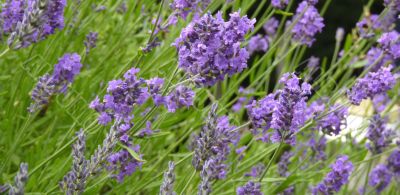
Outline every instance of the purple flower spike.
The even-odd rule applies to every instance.
[[[276,33],[276,31],[279,25],[279,21],[274,17],[271,17],[263,26],[263,28],[265,32],[268,36],[274,36]]]
[[[316,129],[321,131],[328,135],[339,135],[342,129],[346,127],[346,118],[348,114],[348,108],[340,105],[334,105],[328,110],[328,114],[322,118],[323,119],[317,121]]]
[[[342,186],[347,183],[350,175],[353,170],[353,164],[349,160],[347,156],[343,155],[338,157],[335,163],[330,166],[332,170],[325,177],[323,181],[314,188],[312,189],[312,193],[313,195],[322,194],[332,194],[339,191]]]
[[[390,129],[386,128],[386,119],[381,117],[379,114],[377,114],[373,116],[373,117],[368,128],[366,136],[367,138],[370,142],[366,144],[366,146],[372,153],[377,154],[381,153],[384,149],[392,143],[392,140],[394,136],[394,132]]]
[[[396,149],[398,150],[393,151],[391,155],[389,157],[387,161],[387,167],[391,170],[394,175],[398,180],[400,177],[400,150]]]
[[[307,1],[302,1],[299,5],[296,11],[296,15],[294,17],[297,21],[292,30],[294,40],[295,40],[310,47],[312,45],[315,40],[315,38],[314,38],[317,33],[321,32],[323,27],[325,26],[323,22],[323,18],[320,15],[318,11],[313,5],[308,3]]]
[[[261,140],[265,142],[269,140],[273,142],[280,142],[283,138],[286,143],[294,145],[295,143],[295,139],[294,135],[305,122],[307,119],[307,107],[306,103],[307,97],[311,92],[311,87],[308,83],[304,82],[300,84],[300,79],[294,74],[285,73],[280,80],[280,83],[284,85],[283,89],[277,91],[276,93],[267,95],[266,97],[258,101],[254,101],[247,106],[248,113],[251,121],[254,127],[253,134],[257,135],[261,134]],[[267,132],[271,128],[275,130],[274,134]]]
[[[264,52],[267,51],[268,47],[268,41],[263,37],[259,34],[250,38],[249,43],[247,47],[250,54],[254,53],[255,52],[260,51]]]
[[[391,65],[388,67],[382,67],[376,72],[369,72],[365,77],[358,79],[352,88],[347,94],[349,99],[351,103],[355,105],[359,105],[363,99],[372,98],[376,95],[384,93],[393,88],[396,82],[396,78],[391,73],[392,66]]]
[[[369,182],[368,182],[370,186],[374,187],[374,188],[378,194],[384,190],[390,183],[391,181],[392,175],[390,171],[385,165],[381,164],[379,164],[373,169],[369,175]]]
[[[198,86],[212,86],[218,81],[223,80],[227,76],[231,76],[242,71],[247,67],[247,61],[249,54],[245,48],[241,48],[241,44],[244,40],[245,34],[254,28],[255,19],[251,20],[246,17],[240,17],[239,12],[230,13],[230,19],[225,23],[220,12],[214,17],[209,13],[197,20],[192,21],[187,27],[183,29],[179,38],[177,38],[174,44],[178,51],[179,60],[178,63],[180,68],[191,77]]]
[[[50,1],[34,0],[23,1],[11,0],[6,3],[5,9],[2,10],[1,18],[4,22],[3,26],[5,29],[6,34],[11,34],[8,38],[8,45],[14,49],[17,49],[25,47],[44,39],[48,36],[55,33],[56,29],[64,29],[64,9],[66,4],[66,0],[54,0]]]
[[[39,79],[38,83],[32,92],[32,99],[33,101],[30,106],[29,109],[30,112],[35,112],[42,109],[47,106],[52,96],[58,93],[66,93],[68,85],[73,82],[76,75],[79,74],[82,66],[81,61],[80,63],[81,58],[77,53],[73,53],[71,54],[66,54],[60,58],[57,64],[56,64],[52,75],[47,74],[43,76]]]
[[[22,21],[24,13],[25,0],[8,0],[3,4],[2,11],[0,17],[3,23],[3,33],[8,34],[12,33],[15,29],[17,25],[17,23]]]
[[[209,167],[206,169],[209,171],[208,176],[210,180],[221,179],[225,178],[226,176],[228,166],[225,162],[227,158],[231,151],[230,144],[234,144],[237,139],[237,133],[232,131],[235,127],[229,124],[227,117],[217,117],[216,112],[217,106],[213,105],[210,112],[205,125],[203,126],[199,135],[194,137],[192,145],[194,152],[192,163],[196,170],[202,170],[204,165],[207,161],[213,162],[208,165]]]
[[[393,8],[397,10],[398,11],[400,11],[400,0],[384,0],[384,5],[387,7]]]
[[[195,93],[189,88],[183,85],[178,85],[174,91],[173,91],[165,98],[166,104],[167,107],[169,112],[175,112],[176,110],[177,109],[183,107],[189,107],[193,105],[193,99],[195,95]]]
[[[400,58],[400,34],[396,31],[390,31],[392,32],[383,33],[381,37],[379,38],[377,42],[381,45],[382,49],[392,56],[395,60],[396,59]]]
[[[246,185],[237,188],[237,195],[263,195],[263,193],[261,191],[261,187],[260,183],[249,181]]]
[[[272,7],[273,7],[277,9],[283,9],[288,5],[289,1],[290,0],[272,0],[271,3]]]

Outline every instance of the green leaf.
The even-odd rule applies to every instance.
[[[145,160],[140,158],[140,157],[135,151],[128,147],[124,145],[120,144],[119,144],[122,148],[126,149],[134,159],[140,162],[146,162]]]

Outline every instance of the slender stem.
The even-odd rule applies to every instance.
[[[196,173],[196,170],[194,170],[188,181],[186,183],[180,194],[180,195],[184,194],[184,193],[186,189],[189,185],[194,177]]]
[[[259,181],[260,183],[268,171],[270,167],[272,164],[272,163],[275,159],[276,155],[280,149],[283,144],[284,140],[282,136],[282,139],[277,149],[275,150],[271,159],[268,163],[267,166],[259,179]]]
[[[7,52],[11,50],[8,48],[6,49],[0,54],[0,58],[4,56],[2,55],[5,55],[7,53],[9,53]]]

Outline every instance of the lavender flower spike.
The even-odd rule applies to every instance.
[[[202,128],[200,134],[194,138],[192,144],[194,151],[192,162],[193,165],[196,170],[204,170],[203,165],[204,167],[205,162],[209,161],[208,165],[210,170],[207,170],[207,173],[210,180],[221,179],[225,178],[226,176],[228,166],[225,163],[230,152],[229,144],[234,144],[237,139],[237,132],[231,131],[236,128],[230,125],[227,117],[217,117],[216,113],[217,105],[213,104],[209,113],[206,123]]]
[[[335,163],[330,166],[332,170],[325,176],[324,180],[320,183],[314,188],[312,190],[312,195],[316,195],[320,193],[325,194],[332,194],[339,191],[342,186],[347,183],[350,175],[353,170],[353,164],[349,161],[347,156],[343,155],[338,157]]]
[[[227,76],[231,76],[242,71],[247,67],[247,62],[249,55],[246,49],[241,47],[245,35],[254,28],[255,19],[251,20],[245,16],[241,17],[239,12],[230,13],[230,19],[226,23],[223,19],[221,13],[217,13],[215,18],[209,13],[197,20],[192,21],[187,27],[183,29],[179,37],[173,45],[177,48],[179,57],[178,64],[183,71],[193,78],[196,84],[200,86],[212,86],[218,81],[223,80]]]
[[[288,5],[289,1],[290,0],[272,0],[271,3],[272,7],[273,7],[277,9],[283,9]]]
[[[244,186],[240,187],[237,188],[237,195],[263,195],[263,193],[261,191],[261,187],[260,183],[257,183],[250,181]]]
[[[81,194],[84,192],[86,181],[90,174],[88,169],[88,165],[89,161],[85,157],[86,141],[86,137],[82,129],[77,133],[77,140],[73,146],[72,155],[73,159],[72,170],[66,174],[60,184],[61,189],[67,194]]]
[[[382,49],[392,56],[395,60],[396,59],[400,58],[400,34],[396,31],[390,31],[392,32],[383,33],[377,42],[381,45]]]
[[[199,186],[198,195],[207,195],[211,194],[212,190],[212,186],[211,182],[213,173],[212,167],[214,166],[214,160],[212,159],[210,159],[205,162],[200,174],[201,178],[201,182]]]
[[[25,186],[28,179],[28,164],[26,163],[22,163],[21,162],[19,171],[17,174],[14,179],[14,186],[10,186],[12,187],[9,189],[9,194],[12,195],[23,195]]]
[[[175,180],[175,175],[174,173],[175,165],[173,161],[171,161],[170,160],[168,168],[169,167],[167,172],[164,173],[164,177],[163,182],[160,188],[160,192],[159,195],[173,195],[177,194],[173,191],[173,187]]]
[[[318,12],[318,11],[313,5],[306,1],[302,1],[304,2],[301,2],[296,10],[296,14],[293,19],[297,21],[292,30],[294,40],[295,40],[310,47],[313,43],[315,40],[314,36],[318,33],[321,32],[323,27],[325,26],[323,22],[323,19]]]
[[[28,109],[31,113],[40,110],[44,109],[48,104],[52,96],[58,93],[66,93],[68,85],[73,82],[75,76],[79,73],[82,66],[81,61],[80,63],[81,58],[78,54],[74,53],[70,54],[67,53],[59,59],[58,63],[56,64],[52,75],[46,74],[44,76],[40,77],[38,82],[34,89],[32,90],[31,97],[33,101]]]
[[[352,88],[347,94],[349,99],[351,103],[355,105],[359,105],[363,99],[372,98],[376,95],[384,93],[394,87],[396,80],[395,76],[391,72],[392,66],[390,65],[387,67],[382,67],[376,72],[369,72],[365,77],[358,79]]]
[[[384,190],[390,183],[391,181],[392,175],[388,168],[384,165],[383,164],[379,164],[373,169],[369,175],[369,185],[375,188],[375,189],[378,194]]]
[[[54,34],[57,29],[62,29],[64,26],[64,8],[66,4],[66,0],[55,0],[51,1],[45,0],[30,0],[25,4],[17,4],[24,7],[23,17],[19,15],[11,21],[10,20],[11,24],[7,24],[7,26],[11,26],[12,32],[8,39],[8,44],[10,48],[17,49],[25,47],[44,39],[49,35]],[[16,8],[20,11],[21,8]],[[17,22],[16,26],[13,24]],[[22,12],[17,12],[20,14]]]
[[[366,144],[366,146],[372,153],[377,154],[381,153],[384,149],[392,143],[392,140],[394,136],[394,132],[386,127],[386,119],[381,117],[379,114],[377,114],[373,116],[373,117],[368,128],[366,136],[367,138],[370,142]]]
[[[86,56],[90,51],[90,50],[96,47],[96,43],[98,38],[98,33],[96,32],[89,32],[91,33],[87,34],[86,39],[84,42],[84,44],[86,48]]]
[[[400,150],[396,149],[398,150],[393,151],[391,155],[389,157],[387,161],[387,166],[389,169],[397,179],[400,179]]]

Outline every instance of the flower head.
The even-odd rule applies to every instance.
[[[268,48],[268,41],[263,37],[259,34],[250,38],[249,43],[247,47],[250,54],[255,53],[253,52],[261,51],[265,52]]]
[[[237,195],[263,195],[263,193],[261,191],[261,187],[260,183],[249,181],[243,186],[237,188]]]
[[[183,29],[179,38],[175,41],[174,46],[178,49],[179,63],[179,67],[192,77],[196,84],[203,86],[210,86],[215,84],[216,82],[241,71],[247,67],[247,61],[249,54],[245,48],[241,48],[241,44],[244,40],[244,35],[254,27],[255,20],[249,20],[246,16],[240,17],[239,12],[230,13],[230,19],[226,23],[219,12],[215,18],[209,13],[197,20],[192,21],[187,27]]]
[[[335,163],[330,166],[332,170],[325,176],[324,180],[320,183],[314,188],[312,190],[312,194],[316,194],[315,195],[320,193],[325,194],[332,194],[339,191],[342,186],[347,183],[350,175],[353,170],[353,164],[348,159],[348,157],[343,155],[344,156],[339,156],[335,162]]]
[[[369,178],[368,184],[373,187],[376,191],[378,193],[382,192],[390,183],[391,181],[392,175],[388,168],[384,165],[383,164],[379,164],[373,169],[369,175],[370,180]]]
[[[311,46],[315,40],[314,36],[318,33],[321,32],[323,27],[325,26],[323,22],[323,19],[318,12],[318,11],[314,6],[310,4],[306,1],[302,1],[304,2],[301,2],[296,10],[296,14],[294,17],[297,21],[292,30],[294,40],[306,45]]]
[[[289,1],[290,0],[272,0],[271,3],[272,6],[277,9],[283,9],[288,5]]]
[[[384,93],[389,90],[394,86],[396,82],[396,78],[394,76],[391,72],[392,66],[387,67],[382,67],[376,72],[370,72],[364,77],[358,79],[352,88],[347,94],[349,99],[351,103],[355,105],[359,105],[363,99],[372,98],[376,95]]]
[[[373,117],[368,128],[366,136],[367,138],[370,142],[366,144],[366,146],[369,150],[375,154],[378,154],[384,151],[382,150],[387,147],[391,143],[393,138],[394,132],[386,127],[386,122],[385,118],[383,118],[378,114],[377,114],[373,116]]]
[[[400,56],[400,34],[396,31],[390,31],[392,32],[383,33],[377,42],[381,45],[382,49],[389,54],[395,59],[398,59]]]
[[[395,176],[398,178],[400,178],[400,150],[396,149],[398,150],[393,151],[389,157],[387,161],[387,166],[389,169],[393,174]]]

